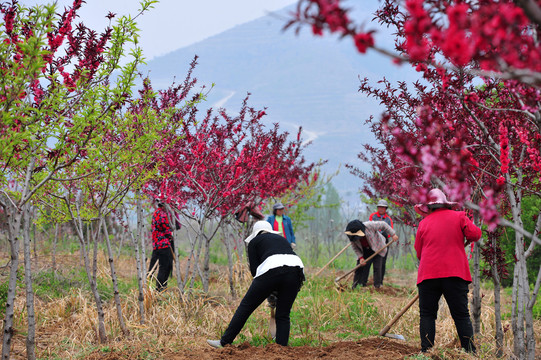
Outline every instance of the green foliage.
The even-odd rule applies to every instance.
[[[502,286],[512,286],[512,277],[515,261],[514,257],[515,251],[515,230],[510,228],[506,228],[501,238],[500,243],[501,248],[505,251],[505,255],[506,261],[509,265],[509,278],[502,280]],[[541,198],[533,196],[524,197],[522,201],[522,217],[524,229],[532,234],[534,230],[537,218],[536,217],[541,207]],[[541,246],[537,245],[533,251],[531,256],[527,259],[527,267],[529,283],[531,284],[535,283],[541,264]],[[527,249],[531,241],[530,239],[525,238],[526,249]]]
[[[538,297],[536,302],[533,307],[533,315],[534,319],[541,319],[541,301],[539,301],[539,297]]]
[[[80,287],[84,285],[84,279],[78,279],[72,276],[67,277],[58,272],[56,275],[51,270],[39,272],[33,275],[33,288],[36,296],[45,299],[58,299],[68,295],[71,289]]]
[[[60,272],[54,273],[50,270],[39,272],[33,275],[33,288],[37,297],[51,300],[58,299],[66,296],[74,289],[82,288],[90,294],[90,287],[88,282],[86,273],[83,268],[78,270],[73,270],[66,274]],[[103,301],[107,301],[113,297],[113,289],[110,279],[97,278],[97,283],[98,289]],[[129,294],[133,289],[137,287],[137,281],[135,277],[127,281],[120,279],[118,283],[119,287],[120,294]]]
[[[9,282],[7,281],[3,281],[5,282],[0,283],[0,314],[5,314],[7,299],[8,290]]]
[[[414,257],[413,252],[409,254],[405,254],[394,259],[388,256],[386,266],[388,268],[393,268],[405,270],[410,271],[416,271],[418,268],[418,260]]]

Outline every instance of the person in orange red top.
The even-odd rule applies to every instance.
[[[159,268],[157,276],[156,287],[157,291],[163,291],[167,286],[167,280],[172,270],[173,262],[173,238],[172,231],[164,203],[157,201],[157,208],[153,215],[151,224],[152,230],[153,251],[151,257],[149,268],[149,274],[157,262],[159,263]]]
[[[424,204],[418,204],[414,207],[417,213],[425,216],[419,224],[414,245],[419,262],[417,283],[419,294],[420,324],[421,350],[425,352],[433,346],[435,337],[435,323],[437,316],[439,299],[444,295],[456,327],[462,347],[469,352],[475,352],[475,347],[473,341],[473,329],[468,310],[468,287],[472,280],[467,257],[464,249],[467,244],[477,241],[481,238],[482,233],[480,228],[473,224],[463,211],[454,211],[458,204],[448,201],[444,193],[438,189],[432,189],[428,194],[428,202]]]
[[[268,218],[267,220],[271,225],[274,231],[279,231],[281,235],[285,237],[291,245],[292,249],[296,249],[296,244],[295,237],[291,220],[288,216],[284,214],[285,206],[279,202],[273,205],[273,215]]]
[[[382,199],[377,203],[377,211],[369,215],[369,221],[383,221],[387,223],[391,228],[394,228],[392,219],[387,213],[388,204],[386,200]],[[383,283],[386,267],[386,263],[388,251],[382,259],[381,270],[381,279]],[[382,230],[381,234],[385,237],[386,243],[389,243],[392,234],[388,234]]]

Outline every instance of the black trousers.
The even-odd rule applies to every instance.
[[[167,282],[173,266],[173,255],[170,247],[165,248],[153,250],[151,257],[149,268],[149,274],[157,261],[159,264],[159,268],[157,276],[156,287],[157,290],[160,291],[164,290],[167,286]]]
[[[468,305],[468,282],[458,277],[450,277],[425,280],[418,284],[420,317],[420,329],[421,345],[422,351],[426,351],[434,345],[435,333],[439,299],[443,295],[447,303],[458,333],[462,348],[470,352],[475,352],[475,347],[473,343],[473,329],[469,314]]]
[[[366,286],[369,276],[370,268],[373,263],[374,271],[374,286],[378,288],[382,285],[382,266],[383,258],[377,254],[373,259],[369,261],[363,266],[359,268],[355,271],[352,288],[359,286]],[[367,247],[363,247],[363,254],[365,259],[369,257],[375,253],[371,248]],[[359,265],[359,260],[357,260],[357,265]]]
[[[304,279],[303,270],[299,267],[294,267],[284,266],[279,268],[271,269],[264,274],[255,278],[241,301],[228,326],[221,338],[221,345],[231,344],[242,329],[249,317],[255,310],[273,291],[277,291],[277,297],[275,317],[276,321],[276,343],[280,345],[287,346],[289,337],[290,327],[290,312],[293,304]]]
[[[386,270],[386,264],[387,258],[389,254],[390,249],[388,246],[387,251],[384,257],[382,257],[381,274],[381,280],[383,284],[383,282]],[[388,244],[390,240],[389,239],[386,235],[384,235],[386,238],[386,244]]]
[[[381,272],[381,276],[382,284],[384,279],[385,274],[386,266],[387,257],[389,253],[389,251],[387,251],[386,255],[382,257]]]

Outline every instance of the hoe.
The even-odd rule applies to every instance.
[[[393,318],[379,333],[380,336],[387,336],[387,337],[396,339],[401,340],[405,340],[404,336],[397,334],[389,334],[387,333],[390,329],[392,325],[394,325],[403,314],[416,302],[419,297],[418,293],[415,297],[410,300],[402,310],[396,314]]]
[[[347,286],[343,284],[340,283],[340,281],[361,267],[366,265],[366,263],[372,259],[389,246],[396,241],[394,239],[387,244],[372,255],[366,259],[354,268],[343,275],[340,276],[335,279],[334,282],[336,286],[339,291],[343,291]]]

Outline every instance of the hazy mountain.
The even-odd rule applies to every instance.
[[[394,80],[412,79],[415,75],[404,67],[396,67],[389,59],[373,54],[366,56],[358,54],[349,40],[340,41],[332,37],[314,37],[306,27],[298,36],[292,30],[282,31],[285,20],[273,14],[236,27],[200,42],[149,61],[147,69],[156,88],[167,87],[175,76],[180,82],[184,77],[190,62],[196,54],[200,57],[194,75],[202,85],[216,84],[209,97],[208,107],[223,107],[232,112],[237,111],[247,93],[251,93],[249,105],[257,109],[268,108],[265,122],[272,123],[278,122],[281,128],[295,134],[299,125],[303,127],[305,140],[313,140],[305,153],[308,161],[329,160],[324,169],[328,174],[334,172],[340,164],[348,163],[363,166],[357,159],[362,143],[373,142],[373,137],[363,122],[372,114],[378,118],[381,110],[377,102],[358,93],[359,78],[367,77],[374,81],[385,77]],[[352,175],[342,166],[340,174],[333,182],[341,194],[351,200],[355,198],[361,181]]]

